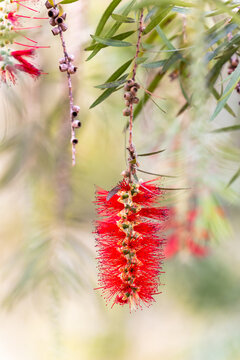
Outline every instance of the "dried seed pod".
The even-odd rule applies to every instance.
[[[62,23],[58,25],[60,26],[62,31],[65,32],[68,28],[66,24],[65,23]]]
[[[51,26],[55,26],[56,24],[55,19],[54,18],[50,18],[49,22]]]
[[[130,89],[129,85],[126,83],[125,82],[124,89],[125,91],[129,91]]]
[[[231,60],[231,64],[235,69],[238,65],[239,61],[236,57],[235,59]]]
[[[130,116],[131,112],[130,107],[129,109],[128,107],[123,110],[123,115],[126,116]]]
[[[80,107],[76,105],[74,105],[72,109],[72,116],[75,117],[77,116],[80,110]]]
[[[46,0],[45,5],[47,9],[51,9],[53,7],[49,1],[47,1]]]
[[[124,95],[124,99],[127,100],[131,100],[132,98],[132,93],[130,92],[125,92]]]
[[[70,62],[74,61],[75,58],[74,55],[70,54],[72,55],[68,55],[68,59]]]
[[[61,16],[65,21],[66,19],[67,14],[65,13],[64,12]]]
[[[59,65],[59,70],[62,72],[64,72],[68,70],[68,65],[65,63]]]
[[[75,74],[77,70],[77,67],[73,66],[74,65],[69,65],[68,68],[68,73],[71,74]]]
[[[78,139],[74,138],[71,139],[72,144],[77,144],[78,143]]]
[[[125,104],[127,107],[130,105],[130,101],[128,100],[127,101],[126,99]]]
[[[134,80],[130,79],[129,79],[126,84],[130,87],[129,88],[133,86],[135,84]]]
[[[138,88],[139,90],[140,88],[140,84],[136,82],[135,82],[133,86]]]
[[[61,24],[65,21],[64,20],[61,16],[56,18],[55,19],[55,20],[57,24]]]
[[[48,16],[51,17],[56,18],[59,14],[59,9],[58,8],[54,8],[48,11]]]
[[[59,61],[60,65],[61,64],[67,63],[66,62],[65,56],[64,58],[60,58]]]
[[[131,87],[131,88],[130,92],[134,95],[137,93],[138,89],[136,86],[135,86]]]
[[[60,29],[58,27],[54,27],[52,30],[53,35],[55,36],[59,34],[60,33]]]
[[[72,122],[72,126],[75,128],[77,128],[81,127],[81,122],[79,120],[75,120]]]
[[[134,104],[138,104],[139,102],[139,98],[138,97],[134,97],[132,101]]]

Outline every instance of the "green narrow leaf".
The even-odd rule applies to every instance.
[[[67,4],[72,3],[77,1],[79,0],[63,0],[62,2],[61,0],[60,4]],[[58,3],[58,4],[59,4],[59,3]]]
[[[237,130],[240,130],[240,125],[232,125],[234,126],[225,127],[217,129],[212,131],[214,133],[229,132]]]
[[[176,50],[176,49],[168,39],[165,34],[163,30],[161,28],[159,24],[156,28],[156,30],[163,42],[167,47],[170,50]]]
[[[165,151],[165,149],[161,150],[149,153],[139,154],[137,155],[140,156],[144,157],[145,156],[149,156],[153,155],[158,154]]]
[[[118,78],[120,79],[112,82],[108,82],[100,85],[95,86],[95,88],[103,89],[110,88],[115,88],[119,86],[120,85],[121,85],[126,82],[126,78],[128,77],[128,74],[126,74],[120,78]]]
[[[129,42],[127,42],[119,40],[114,40],[110,38],[104,38],[97,36],[91,35],[91,37],[99,43],[104,45],[116,47],[128,47],[133,45]]]
[[[115,34],[121,25],[123,23],[117,22],[112,26],[112,28],[106,33],[105,37],[110,38]],[[88,61],[94,57],[104,46],[101,44],[96,44],[95,47],[92,52],[89,56],[86,61]],[[121,15],[126,16],[127,16],[133,7],[136,1],[137,0],[132,0],[132,1],[126,8],[122,13]]]
[[[107,80],[106,82],[111,82],[118,79],[120,75],[122,75],[123,72],[129,67],[133,60],[134,59],[131,59],[129,60],[118,68]]]
[[[111,39],[114,40],[123,40],[130,36],[137,31],[133,30],[131,31],[125,32],[112,37]],[[90,51],[94,49],[96,45],[95,43],[94,45],[88,46],[89,47],[85,48],[85,51]],[[103,48],[107,47],[107,45],[101,45],[101,48]]]
[[[236,115],[229,105],[226,103],[224,106],[224,107],[228,113],[234,117],[236,117]],[[211,88],[211,91],[215,98],[218,100],[220,99],[220,95],[215,88]]]
[[[166,16],[168,15],[171,10],[172,6],[167,7],[169,8],[163,10],[162,8],[158,10],[158,11],[154,17],[152,19],[143,32],[143,35],[145,35],[147,34],[154,29],[157,25],[161,24],[161,23]]]
[[[106,83],[109,83],[114,81],[118,79],[121,74],[128,68],[133,60],[134,59],[130,59],[116,70],[107,80]],[[96,106],[102,102],[113,93],[113,92],[118,90],[119,88],[118,89],[114,88],[109,88],[111,89],[108,89],[97,98],[90,107],[90,109]]]
[[[101,34],[104,27],[107,21],[112,14],[115,9],[119,4],[122,0],[113,0],[109,5],[103,14],[98,24],[95,32],[95,36],[99,36]]]
[[[111,95],[112,93],[118,90],[119,90],[119,88],[115,89],[117,88],[112,88],[105,90],[92,104],[90,107],[90,109],[91,109],[98,105]]]
[[[161,60],[148,63],[142,65],[142,67],[147,68],[156,68],[161,67],[166,63],[167,59],[163,60]]]
[[[136,170],[139,171],[139,172],[151,175],[163,177],[170,178],[174,178],[177,176],[173,176],[160,174],[150,172],[139,169]]]
[[[212,116],[211,115],[210,121],[214,120],[223,108],[226,103],[239,80],[240,78],[240,63],[238,66],[232,74],[231,78],[225,89],[222,97],[219,101]]]
[[[234,182],[235,182],[240,175],[240,167],[230,180],[227,186],[228,187],[232,185],[233,183]]]
[[[133,19],[133,18],[122,15],[116,14],[112,14],[111,17],[115,20],[122,23],[135,23],[135,19]]]

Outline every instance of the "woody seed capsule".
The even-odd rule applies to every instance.
[[[134,97],[132,101],[134,104],[138,104],[139,102],[139,98],[138,97]]]
[[[45,5],[47,9],[51,9],[52,7],[51,3],[48,1],[47,2],[46,0]]]
[[[77,116],[79,111],[80,111],[80,107],[76,105],[74,105],[72,109],[72,116],[75,117]]]
[[[59,70],[62,72],[64,72],[68,70],[68,65],[65,63],[59,65]]]
[[[58,8],[54,8],[48,11],[48,16],[51,17],[55,18],[59,15],[59,11]]]
[[[123,115],[126,116],[130,116],[131,114],[130,108],[125,108],[123,111]]]
[[[64,19],[62,17],[58,17],[54,20],[58,23],[56,24],[60,24],[63,23]]]
[[[66,24],[65,23],[62,23],[58,25],[60,26],[62,31],[65,32],[68,28]]]
[[[54,27],[52,30],[53,35],[55,36],[59,34],[60,33],[60,29],[58,27]]]
[[[73,62],[75,58],[74,55],[70,54],[72,55],[68,55],[68,60],[72,62],[72,60]]]
[[[77,69],[78,68],[72,65],[71,65],[69,66],[68,67],[68,72],[69,74],[73,74],[76,73]]]
[[[74,138],[70,141],[74,144],[77,144],[78,143],[78,139]]]
[[[59,61],[60,64],[66,63],[66,59],[64,58],[60,58]]]
[[[81,122],[78,120],[74,120],[72,123],[72,127],[77,128],[81,127]]]
[[[55,19],[54,18],[50,18],[49,22],[51,26],[55,26],[56,24]]]
[[[125,92],[124,95],[124,99],[127,100],[131,100],[132,96],[132,93],[130,92]]]
[[[130,90],[133,95],[135,95],[137,93],[138,89],[136,86],[130,88],[132,89]]]
[[[133,81],[135,80],[130,79],[127,81],[127,85],[130,87],[133,86],[135,82]]]

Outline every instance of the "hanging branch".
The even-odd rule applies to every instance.
[[[127,81],[124,87],[125,92],[124,97],[127,108],[124,109],[123,114],[125,116],[129,116],[129,144],[127,148],[129,152],[128,163],[128,170],[123,172],[123,176],[127,179],[129,183],[132,183],[132,177],[136,176],[136,170],[138,166],[136,150],[133,141],[133,104],[138,104],[140,99],[136,96],[140,85],[135,81],[137,69],[138,63],[137,65],[137,61],[140,51],[140,47],[142,35],[144,29],[143,22],[143,8],[140,13],[138,34],[138,38],[136,48],[136,53],[135,53],[133,69],[132,74],[132,78]]]
[[[69,55],[67,50],[66,45],[63,34],[68,28],[65,23],[66,15],[61,6],[55,3],[55,0],[52,0],[45,3],[46,8],[49,9],[48,14],[50,19],[50,23],[53,27],[52,32],[54,36],[58,35],[60,36],[64,57],[59,60],[59,70],[62,72],[67,72],[68,86],[69,99],[70,111],[71,135],[72,151],[72,165],[74,166],[76,162],[76,145],[78,142],[75,132],[76,128],[81,127],[81,122],[75,118],[77,117],[80,107],[74,104],[74,100],[73,96],[71,75],[75,74],[78,68],[72,64],[74,60],[74,55]]]

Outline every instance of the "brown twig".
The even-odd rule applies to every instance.
[[[140,86],[135,82],[137,69],[138,66],[137,61],[140,51],[140,46],[141,42],[142,34],[144,30],[143,21],[143,8],[140,13],[138,33],[138,38],[136,48],[136,52],[134,57],[134,61],[132,77],[130,80],[128,80],[125,86],[125,90],[127,91],[124,96],[125,97],[128,108],[125,109],[123,113],[125,116],[129,116],[129,144],[127,150],[129,151],[128,164],[128,170],[124,172],[124,175],[128,180],[130,184],[133,180],[132,177],[136,175],[136,170],[138,166],[136,150],[133,143],[133,104],[138,103],[139,99],[135,96]]]
[[[59,60],[60,64],[59,68],[61,72],[67,72],[68,88],[69,103],[70,111],[71,135],[72,151],[72,165],[74,166],[76,163],[76,145],[78,142],[75,132],[76,128],[81,127],[81,121],[74,119],[77,115],[79,110],[78,106],[74,105],[74,101],[72,87],[72,83],[71,74],[75,74],[77,68],[71,64],[74,58],[73,56],[68,54],[65,41],[64,39],[63,32],[67,30],[67,26],[65,25],[64,21],[66,17],[66,13],[59,16],[59,8],[55,1],[53,0],[54,7],[47,1],[45,4],[47,8],[53,9],[48,12],[50,19],[50,24],[53,26],[58,25],[52,29],[53,35],[59,35],[61,40],[62,49],[63,49],[64,58]]]

